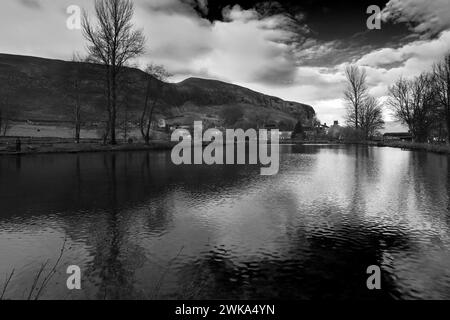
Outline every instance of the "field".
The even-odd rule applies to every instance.
[[[79,144],[75,143],[73,129],[68,126],[43,124],[14,123],[9,130],[6,137],[0,137],[0,154],[16,154],[16,140],[19,138],[21,142],[21,154],[40,153],[68,153],[106,151],[135,150],[141,150],[165,148],[171,147],[168,141],[168,136],[163,133],[157,132],[153,132],[154,141],[149,145],[142,143],[141,135],[138,128],[131,130],[127,135],[134,140],[131,144],[126,141],[118,130],[118,140],[119,144],[117,146],[103,145],[96,129],[81,129],[81,140]]]
[[[41,125],[21,123],[15,123],[8,131],[8,136],[17,137],[26,137],[49,138],[64,138],[69,139],[74,137],[74,129],[67,126],[47,125]],[[99,138],[96,130],[92,129],[81,129],[81,137],[89,139],[95,139]]]

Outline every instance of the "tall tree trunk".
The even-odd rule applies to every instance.
[[[80,132],[81,128],[80,123],[79,115],[78,113],[75,127],[75,140],[78,145],[80,142]]]
[[[81,143],[80,142],[80,138],[81,124],[80,113],[78,109],[76,124],[75,131],[75,139],[77,144]]]
[[[0,130],[2,130],[3,124],[3,117],[1,107],[0,108]]]
[[[148,119],[147,127],[146,138],[146,143],[149,144],[150,138],[150,133],[152,121],[154,109],[156,104],[156,99],[154,99],[150,112]]]
[[[75,140],[78,145],[80,142],[81,119],[81,110],[79,88],[79,84],[77,83],[76,82],[75,87],[76,100],[75,103],[76,103],[75,110]]]
[[[149,77],[147,87],[145,100],[144,109],[141,116],[140,123],[140,128],[142,136],[146,144],[148,144],[149,143],[148,130],[146,130],[145,120],[148,112],[148,102],[150,94],[150,79]]]
[[[450,144],[450,106],[449,104],[446,108],[446,120],[447,136],[447,144]],[[450,104],[450,101],[449,102]]]
[[[447,89],[446,114],[447,136],[447,144],[450,144],[450,71],[447,75]],[[449,67],[450,69],[450,66]]]
[[[107,97],[107,115],[108,117],[105,130],[105,136],[103,137],[104,143],[105,145],[110,132],[111,114],[111,68],[108,64],[107,66],[107,78],[106,76],[107,82],[107,93],[106,91]]]
[[[116,137],[116,119],[117,111],[116,107],[117,99],[117,91],[116,93],[117,86],[117,82],[116,84],[117,78],[117,74],[115,70],[113,70],[112,75],[112,87],[111,89],[112,93],[112,97],[111,101],[112,105],[111,110],[111,121],[110,126],[111,142],[112,146],[117,144]]]

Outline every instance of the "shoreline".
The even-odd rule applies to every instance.
[[[135,151],[153,151],[170,150],[179,143],[165,140],[153,140],[148,145],[142,142],[138,143],[129,144],[125,142],[118,143],[117,145],[104,144],[95,139],[86,139],[82,140],[77,144],[72,139],[58,138],[22,138],[22,151],[18,152],[15,151],[15,139],[18,137],[8,137],[4,138],[0,138],[0,156],[36,155],[39,154],[70,154],[87,153],[110,152]],[[326,144],[330,141],[315,141],[283,140],[278,144],[294,144],[298,145],[302,144],[319,143]],[[205,147],[209,143],[204,143]]]
[[[393,141],[389,142],[381,141],[364,141],[360,142],[339,142],[345,144],[351,144],[371,146],[378,147],[387,147],[407,150],[410,151],[418,151],[434,153],[444,155],[450,155],[450,145],[444,144],[439,144],[421,143],[401,141]]]
[[[11,148],[7,148],[8,144],[0,143],[0,156],[36,155],[39,154],[70,154],[87,153],[110,152],[137,151],[153,151],[170,150],[178,143],[176,142],[157,140],[150,142],[150,144],[140,143],[135,143],[131,144],[123,143],[115,145],[103,144],[98,141],[88,139],[77,144],[70,140],[60,139],[39,139],[29,138],[27,143],[25,138],[22,144],[22,151],[18,152],[11,150],[14,145],[11,143]],[[393,141],[389,142],[383,141],[313,141],[288,140],[280,141],[280,145],[285,144],[305,145],[310,144],[332,144],[357,145],[380,147],[387,147],[396,148],[413,151],[419,151],[428,152],[445,155],[450,155],[450,145],[442,144],[417,143],[401,141]],[[13,141],[13,137],[7,139]]]
[[[173,143],[166,141],[154,141],[147,145],[143,143],[109,145],[105,145],[101,143],[89,142],[80,142],[79,144],[73,143],[47,143],[42,145],[36,144],[26,150],[27,144],[22,144],[22,151],[18,152],[16,151],[0,150],[0,156],[18,156],[27,155],[50,154],[71,154],[88,153],[111,152],[134,151],[146,151],[169,150],[173,147]]]

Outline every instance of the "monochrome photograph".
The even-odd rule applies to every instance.
[[[172,302],[170,316],[187,319],[239,316],[255,319],[264,316],[280,316],[283,301],[338,301],[450,300],[450,0],[274,0],[2,0],[0,4],[0,300],[128,300]]]

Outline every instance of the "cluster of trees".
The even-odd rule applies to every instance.
[[[272,120],[272,114],[269,110],[262,108],[256,112],[244,113],[241,107],[237,106],[228,106],[221,109],[220,116],[223,121],[224,126],[229,127],[240,128],[245,130],[250,128],[257,129],[264,128],[268,125],[273,124],[277,126],[280,131],[293,131],[295,126],[295,122],[287,119],[276,122]]]
[[[106,131],[109,137],[111,144],[116,144],[116,129],[118,102],[118,90],[120,77],[125,70],[126,64],[132,59],[140,55],[144,52],[145,44],[145,39],[142,30],[135,30],[132,21],[134,13],[134,7],[131,0],[96,0],[95,5],[95,22],[91,21],[85,12],[82,23],[84,36],[88,42],[88,51],[90,60],[103,65],[105,70],[107,110],[108,118]]]
[[[426,142],[433,138],[444,140],[450,144],[450,53],[443,60],[435,64],[431,71],[423,73],[412,79],[399,78],[389,89],[389,98],[388,103],[396,118],[407,125],[416,142]]]
[[[343,95],[347,105],[347,124],[354,129],[356,135],[360,136],[366,140],[374,136],[378,130],[382,129],[384,126],[382,107],[378,99],[369,94],[366,71],[362,68],[352,65],[348,65],[345,70],[346,80],[346,87]]]
[[[427,142],[434,140],[450,142],[450,52],[440,61],[434,64],[432,69],[411,79],[400,77],[394,84],[389,87],[389,93],[386,105],[393,113],[396,119],[407,125],[410,132],[415,142]],[[347,106],[347,124],[355,131],[353,135],[368,139],[384,126],[382,104],[368,93],[367,76],[364,69],[350,64],[345,70],[347,83],[344,95]]]
[[[220,117],[224,120],[224,125],[229,126],[235,126],[238,122],[242,120],[244,116],[244,113],[240,107],[236,106],[229,106],[223,108],[220,113]]]
[[[84,116],[85,100],[84,93],[89,85],[88,81],[83,78],[84,62],[100,64],[103,68],[103,74],[99,82],[104,84],[105,92],[105,125],[97,131],[105,143],[109,140],[112,145],[117,143],[117,132],[121,133],[125,138],[129,135],[131,118],[130,111],[130,98],[137,83],[129,83],[130,79],[126,76],[127,68],[133,59],[144,53],[146,40],[142,30],[135,29],[133,24],[134,6],[132,0],[95,0],[93,19],[84,11],[82,22],[83,35],[87,42],[87,57],[81,57],[75,54],[72,60],[73,64],[71,69],[70,80],[66,89],[66,98],[73,107],[72,119],[74,126],[74,136],[76,143],[80,142],[82,125]],[[172,76],[164,67],[159,65],[149,64],[144,70],[146,74],[145,85],[145,95],[141,114],[139,118],[139,127],[142,137],[146,143],[150,142],[153,122],[164,90],[164,81]],[[272,123],[270,111],[263,109],[251,114],[244,114],[243,110],[237,106],[224,107],[221,114],[226,126],[232,126],[246,129],[251,128],[261,128]],[[2,93],[0,103],[0,134],[6,134],[12,115],[12,108],[10,108],[10,95]],[[290,131],[294,129],[295,122],[284,120],[276,123],[281,130]]]
[[[140,119],[140,130],[143,138],[147,145],[150,141],[151,135],[151,126],[153,121],[153,117],[157,106],[162,94],[163,88],[163,82],[172,76],[164,67],[164,66],[152,64],[148,64],[145,70],[147,77],[147,83],[145,99],[143,110]]]
[[[131,129],[129,124],[132,119],[129,111],[131,94],[138,84],[130,83],[130,79],[126,77],[126,68],[131,60],[144,53],[146,40],[142,30],[136,30],[133,25],[134,6],[132,0],[95,0],[95,18],[93,22],[85,12],[82,20],[83,34],[88,43],[88,57],[84,60],[104,65],[105,99],[107,119],[105,128],[100,129],[100,133],[106,143],[107,139],[112,145],[117,143],[116,133],[118,128],[126,140]],[[146,143],[150,143],[152,125],[158,104],[162,94],[164,81],[172,76],[162,65],[148,64],[144,71],[146,75],[145,84],[145,96],[143,100],[142,112],[139,118],[139,127],[142,137]],[[74,88],[72,98],[75,108],[74,116],[75,130],[75,139],[79,141],[81,122],[81,114],[79,94],[79,79],[75,72],[73,84]]]

